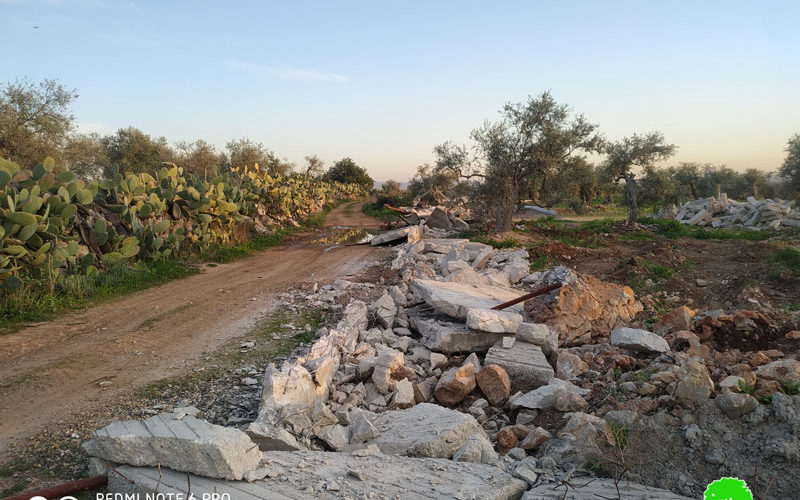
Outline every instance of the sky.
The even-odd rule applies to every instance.
[[[328,165],[345,156],[351,157],[377,180],[408,180],[421,163],[432,162],[434,146],[448,140],[466,144],[471,130],[498,117],[504,102],[520,102],[549,90],[556,100],[587,116],[609,140],[658,129],[680,149],[670,164],[687,161],[776,170],[784,159],[786,142],[800,127],[800,2],[746,1],[411,1],[227,2],[122,0],[0,0],[0,84],[20,79],[56,79],[79,94],[72,108],[80,130],[105,134],[130,125],[173,142],[202,138],[222,149],[228,140],[247,137],[300,165],[305,155],[318,154]]]

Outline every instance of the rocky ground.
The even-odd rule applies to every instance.
[[[339,321],[317,330],[314,343],[279,365],[238,367],[235,396],[196,410],[162,406],[151,411],[173,410],[168,419],[180,420],[186,411],[227,427],[240,427],[264,454],[260,465],[247,464],[232,478],[253,481],[240,491],[258,498],[260,488],[281,492],[281,498],[368,496],[402,487],[375,473],[375,468],[390,467],[421,497],[441,486],[437,496],[523,498],[641,498],[699,497],[708,483],[726,475],[746,479],[757,498],[794,498],[800,472],[798,331],[791,329],[791,310],[777,316],[765,308],[767,294],[742,298],[752,309],[705,310],[702,298],[692,299],[645,284],[633,289],[585,273],[574,252],[561,254],[579,270],[558,266],[530,274],[531,264],[541,250],[501,249],[414,228],[402,230],[407,242],[398,247],[392,261],[363,282],[341,281],[289,292],[282,298],[287,309],[327,308]],[[103,448],[93,447],[93,454],[111,461],[139,465],[117,445],[132,435],[109,433]],[[475,480],[449,486],[402,457],[438,459],[442,477],[470,475]],[[534,288],[560,282],[561,288],[498,312],[490,308]],[[149,491],[147,469],[130,469],[124,475],[140,478],[117,487]],[[173,464],[173,468],[195,473],[207,470],[190,461]],[[146,449],[159,430],[133,435]],[[470,470],[449,469],[444,459],[472,464]],[[176,475],[169,487],[180,491],[182,478]],[[199,402],[185,399],[177,407]],[[620,255],[621,270],[628,265]]]

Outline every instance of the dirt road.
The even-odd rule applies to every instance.
[[[295,243],[268,250],[248,258],[206,269],[200,274],[131,295],[79,312],[71,313],[50,322],[0,336],[0,450],[35,434],[48,424],[90,408],[102,406],[103,401],[164,378],[182,374],[206,353],[211,352],[230,339],[247,334],[274,305],[276,298],[283,289],[305,282],[323,282],[355,275],[381,254],[367,245],[329,248],[319,244],[297,242],[310,240],[299,238]],[[379,225],[376,221],[363,215],[359,203],[343,205],[328,215],[328,225]]]

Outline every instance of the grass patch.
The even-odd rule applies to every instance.
[[[93,278],[83,275],[74,275],[60,285],[51,287],[43,279],[25,279],[17,290],[5,292],[0,300],[0,330],[10,330],[25,323],[47,320],[57,313],[84,307],[194,274],[197,270],[175,261],[159,261],[151,262],[142,261],[127,265],[123,264],[112,267]]]
[[[733,240],[762,241],[779,235],[777,232],[764,230],[732,229],[710,229],[682,224],[676,220],[672,219],[656,219],[647,217],[637,219],[637,222],[655,226],[654,232],[667,238],[674,239],[684,237],[705,240]]]
[[[397,221],[398,216],[398,212],[388,208],[383,204],[379,202],[372,202],[363,204],[361,212],[368,216],[388,223]]]
[[[778,266],[786,269],[794,275],[800,275],[800,251],[786,247],[767,257],[767,262],[773,265]]]

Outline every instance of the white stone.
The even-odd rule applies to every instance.
[[[642,329],[620,327],[611,331],[610,338],[610,344],[640,352],[653,353],[665,353],[670,351],[669,345],[665,339],[658,335]]]
[[[484,365],[496,364],[505,369],[509,376],[513,388],[527,391],[546,384],[554,375],[554,371],[548,362],[540,347],[530,343],[517,341],[510,349],[503,348],[501,344],[496,345],[489,349],[484,360]]]
[[[420,279],[411,280],[410,288],[415,295],[442,313],[460,319],[465,319],[468,309],[490,309],[497,305],[517,298],[521,295],[520,291],[491,286],[472,287],[458,283],[442,282]],[[507,309],[522,314],[522,307],[520,303]]]
[[[271,452],[265,457],[263,478],[254,482],[229,482],[180,473],[169,469],[143,468],[124,466],[109,474],[108,491],[121,494],[138,494],[141,498],[154,493],[170,498],[186,498],[189,491],[197,498],[230,498],[236,500],[281,500],[315,498],[327,500],[347,498],[422,498],[508,500],[519,498],[527,487],[526,483],[493,466],[439,459],[415,459],[377,454],[304,451],[300,452]]]
[[[503,311],[499,311],[488,309],[468,309],[466,316],[466,323],[468,327],[476,330],[493,333],[516,333],[523,320],[522,315],[514,312]]]
[[[132,420],[113,423],[95,432],[93,439],[83,444],[83,448],[88,454],[111,462],[139,466],[161,466],[210,477],[237,480],[242,479],[247,472],[256,469],[262,457],[261,451],[245,433],[237,429],[218,426],[191,416],[186,416],[177,421],[173,413],[155,415],[142,422]]]

